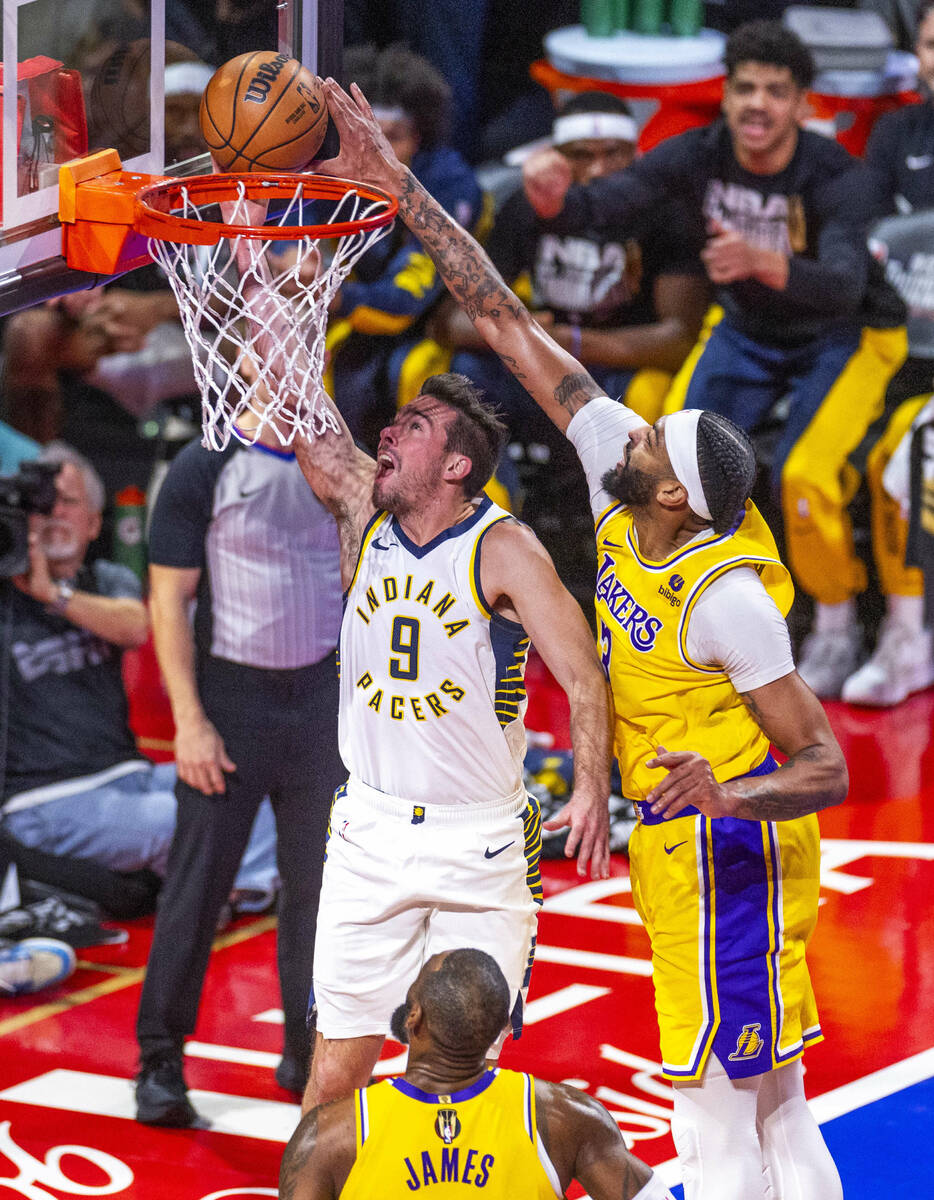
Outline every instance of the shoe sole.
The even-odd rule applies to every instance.
[[[165,1108],[149,1110],[138,1106],[135,1119],[139,1123],[151,1125],[175,1128],[186,1128],[195,1124],[198,1120],[198,1116],[194,1109],[186,1103],[185,1105],[176,1105],[170,1108]]]

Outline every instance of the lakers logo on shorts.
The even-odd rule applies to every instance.
[[[413,813],[411,821],[411,824],[415,825],[423,823],[425,819],[425,808],[418,805],[413,807]]]
[[[445,1145],[450,1145],[460,1133],[462,1126],[455,1109],[439,1109],[434,1126],[436,1133]]]
[[[747,1060],[755,1058],[765,1044],[758,1032],[761,1028],[761,1023],[751,1023],[744,1026],[737,1039],[735,1051],[728,1056],[731,1061]]]

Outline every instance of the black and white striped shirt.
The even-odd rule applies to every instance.
[[[333,651],[338,641],[342,608],[338,535],[334,519],[313,495],[293,453],[261,446],[245,447],[233,440],[224,452],[210,451],[193,441],[174,460],[157,497],[150,533],[150,562],[163,566],[201,569],[194,627],[198,652],[261,668],[293,669],[317,662]]]

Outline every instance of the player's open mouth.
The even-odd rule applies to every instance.
[[[395,464],[390,455],[385,452],[381,452],[377,458],[377,471],[376,475],[377,479],[383,479],[395,469]]]
[[[755,135],[762,135],[768,132],[770,128],[770,123],[766,118],[749,116],[742,119],[740,123],[742,129],[745,133]]]

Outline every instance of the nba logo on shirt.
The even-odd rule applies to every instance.
[[[728,1056],[731,1061],[745,1060],[754,1058],[758,1055],[764,1044],[763,1040],[759,1035],[760,1023],[745,1024],[737,1040],[735,1051]]]
[[[445,1145],[450,1145],[460,1133],[462,1127],[455,1109],[439,1109],[434,1126],[436,1133]]]

